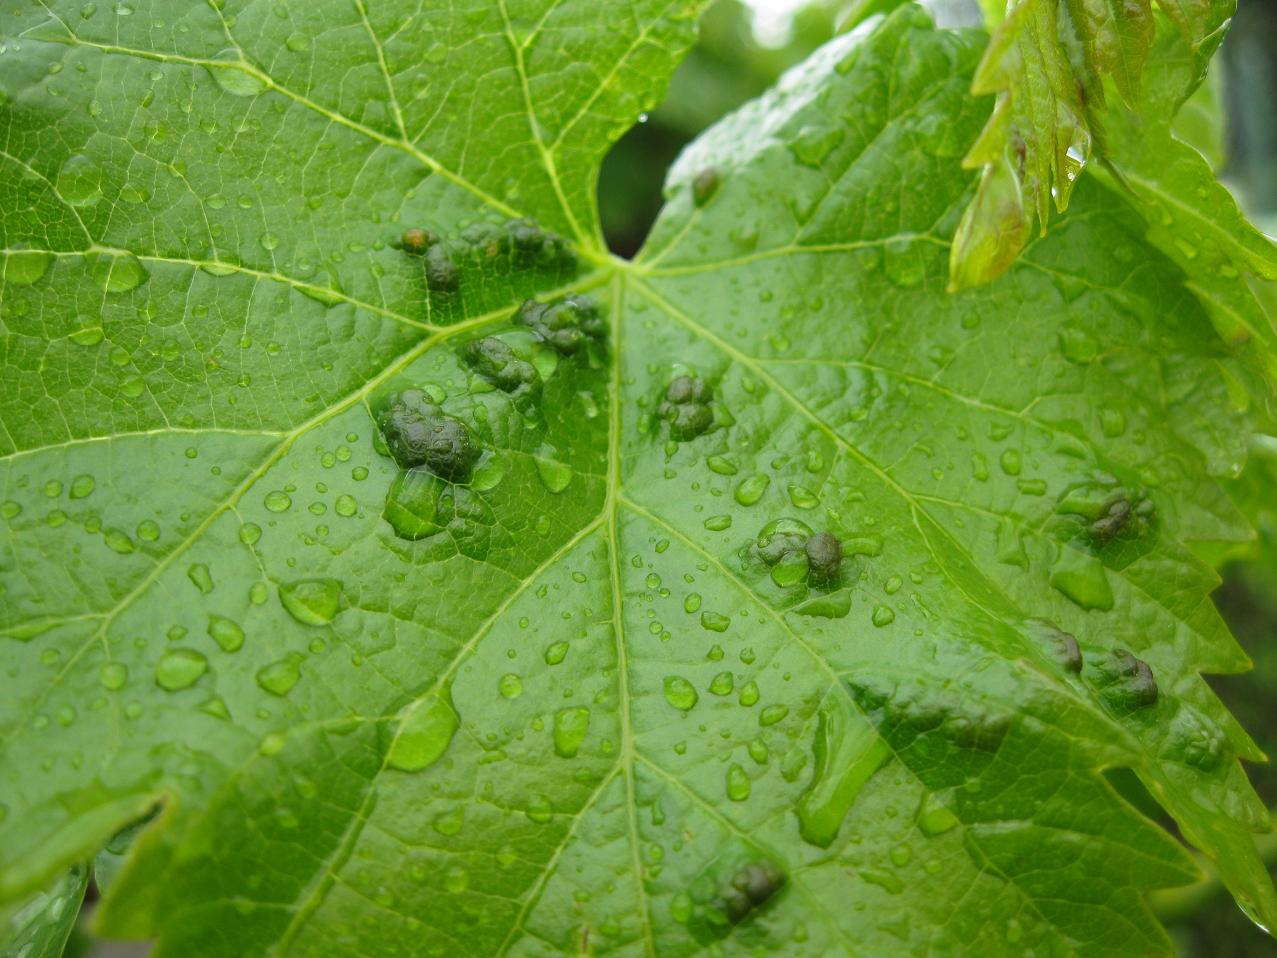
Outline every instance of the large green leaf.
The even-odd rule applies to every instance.
[[[1268,823],[1236,760],[1258,753],[1199,676],[1247,664],[1206,598],[1216,579],[1188,544],[1244,538],[1247,529],[1219,481],[1234,474],[1251,434],[1248,357],[1229,354],[1176,264],[1145,240],[1143,221],[1114,193],[1083,183],[1068,214],[996,284],[947,296],[948,245],[974,185],[959,161],[988,113],[967,91],[983,42],[975,34],[938,32],[912,7],[823,49],[771,94],[706,133],[671,174],[668,208],[637,263],[613,262],[599,247],[590,190],[601,153],[656,95],[691,36],[690,7],[530,1],[441,8],[405,4],[19,6],[4,13],[3,148],[4,522],[0,896],[21,898],[156,809],[108,888],[99,924],[106,934],[158,938],[162,955],[690,954],[714,945],[741,954],[1149,954],[1169,947],[1142,894],[1195,876],[1183,847],[1111,788],[1105,770],[1132,769],[1260,920],[1277,918],[1277,903],[1248,836]],[[456,440],[426,467],[400,471],[412,415]]]

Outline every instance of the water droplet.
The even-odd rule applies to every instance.
[[[316,578],[283,583],[279,587],[279,595],[281,604],[291,617],[299,623],[310,626],[323,626],[331,622],[340,611],[342,598],[342,583],[336,579]]]
[[[267,82],[248,64],[243,61],[237,50],[225,50],[216,55],[214,59],[219,62],[207,64],[206,68],[213,79],[222,90],[233,96],[257,96],[267,89]]]
[[[153,520],[147,519],[141,521],[136,528],[136,533],[139,538],[145,541],[154,542],[158,540],[161,534],[161,528],[158,523]]]
[[[937,802],[933,796],[927,796],[920,807],[916,819],[916,823],[919,830],[928,837],[935,837],[948,832],[958,825],[960,821],[955,813],[949,808]]]
[[[663,688],[665,697],[668,703],[675,708],[686,712],[694,708],[698,701],[699,696],[694,686],[686,679],[680,676],[666,676],[663,681]]]
[[[787,716],[789,711],[788,707],[783,705],[772,705],[764,708],[759,715],[759,725],[765,727],[777,724]]]
[[[764,474],[755,474],[741,481],[736,488],[734,495],[737,502],[743,506],[752,506],[760,500],[766,491],[770,483],[770,477]]]
[[[1078,549],[1066,546],[1060,549],[1060,555],[1051,569],[1049,581],[1055,589],[1085,610],[1110,611],[1114,606],[1114,598],[1105,568],[1099,559]]]
[[[6,285],[19,286],[32,285],[43,277],[54,258],[53,253],[37,250],[11,250],[4,255],[3,270],[0,275]]]
[[[356,515],[358,507],[355,499],[349,495],[344,494],[337,497],[334,504],[334,510],[336,514],[342,517],[352,517]]]
[[[266,665],[258,671],[256,677],[257,683],[262,689],[275,696],[286,696],[300,679],[300,669],[301,657],[295,654]]]
[[[165,653],[158,662],[156,670],[156,683],[162,688],[169,691],[177,691],[190,687],[207,671],[208,663],[204,655],[191,649],[176,649]]]
[[[582,707],[571,707],[556,711],[554,718],[553,736],[555,753],[561,757],[571,758],[577,755],[588,730],[590,718],[589,709]]]
[[[715,675],[711,681],[708,688],[712,694],[720,696],[725,696],[731,693],[734,688],[734,679],[732,673],[728,671],[724,671]]]
[[[804,510],[809,510],[818,506],[820,501],[817,495],[802,485],[789,484],[788,489],[789,497],[795,507]]]
[[[60,197],[69,205],[77,207],[85,207],[95,205],[102,197],[102,184],[103,174],[101,168],[91,158],[81,155],[72,155],[63,164],[56,177],[55,188]]]
[[[103,687],[111,691],[118,690],[126,684],[128,676],[128,667],[121,663],[109,663],[102,666],[99,675],[100,682]]]
[[[128,554],[135,551],[136,546],[132,539],[123,531],[115,528],[108,528],[104,533],[104,542],[110,549],[118,554]]]
[[[895,611],[886,605],[877,605],[872,614],[872,622],[875,627],[884,627],[892,623],[895,618]]]
[[[266,494],[263,500],[263,504],[268,511],[276,513],[280,513],[288,510],[292,504],[291,498],[287,493],[282,490],[272,490]]]
[[[706,519],[703,524],[704,528],[709,531],[723,531],[731,527],[732,523],[732,516],[728,515],[718,515]]]
[[[847,814],[863,786],[889,756],[890,750],[867,719],[851,709],[848,703],[840,700],[826,705],[819,710],[817,729],[812,749],[814,768],[811,782],[800,798],[798,808],[800,835],[807,843],[826,849],[833,843]]]
[[[701,614],[700,620],[701,626],[707,630],[720,633],[726,631],[730,625],[730,618],[717,612],[706,611]]]
[[[550,493],[560,493],[566,489],[572,479],[572,470],[566,465],[556,461],[536,457],[535,460],[537,472],[542,482]]]
[[[207,633],[220,646],[223,651],[230,653],[238,651],[243,645],[245,640],[245,634],[241,626],[232,620],[216,614],[209,614]]]
[[[760,691],[756,682],[751,680],[742,687],[738,699],[739,704],[744,707],[751,707],[759,702],[760,696]]]
[[[501,676],[498,684],[499,692],[504,698],[512,700],[517,698],[523,693],[523,685],[521,677],[514,673],[507,673]]]
[[[75,477],[72,481],[69,492],[70,499],[80,499],[87,498],[94,490],[96,485],[93,476],[86,474],[82,474]]]
[[[255,523],[249,522],[242,524],[239,530],[239,537],[241,542],[250,547],[254,545],[260,540],[262,533],[261,527]]]
[[[308,35],[298,32],[294,32],[287,37],[285,41],[285,45],[288,50],[295,53],[302,52],[310,49],[311,45],[311,41]]]
[[[553,807],[550,798],[543,794],[537,794],[532,797],[525,812],[529,820],[537,824],[545,824],[552,820],[553,814]]]
[[[432,828],[438,833],[445,836],[452,836],[457,834],[462,830],[464,823],[464,806],[459,805],[454,808],[439,814],[432,820]]]
[[[749,799],[752,787],[752,782],[742,766],[737,763],[730,763],[726,775],[726,790],[727,796],[731,801],[740,802]]]
[[[445,688],[430,693],[416,700],[403,711],[395,737],[386,756],[386,766],[405,771],[420,771],[435,763],[445,752],[459,724],[459,719],[452,705],[449,690]]]
[[[187,570],[188,579],[197,587],[201,594],[210,594],[214,588],[214,583],[207,565],[200,563],[194,563]]]
[[[148,277],[148,273],[136,256],[125,251],[90,253],[87,258],[90,273],[97,284],[107,293],[118,293],[130,291],[141,285]]]

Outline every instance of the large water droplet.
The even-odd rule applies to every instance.
[[[336,579],[317,578],[293,581],[279,585],[280,603],[293,619],[307,626],[322,626],[331,622],[340,611],[342,596],[342,583]]]
[[[54,257],[52,253],[39,250],[19,250],[10,250],[5,254],[0,275],[6,285],[24,286],[33,284],[43,277]]]
[[[223,50],[214,59],[218,62],[208,64],[206,68],[213,79],[222,90],[234,96],[257,96],[267,89],[267,82],[250,65],[244,62],[239,52],[235,50]]]
[[[208,634],[227,653],[238,651],[243,646],[245,639],[245,634],[240,625],[232,620],[216,614],[210,614],[207,629]]]
[[[158,662],[156,670],[156,683],[167,691],[179,691],[192,685],[207,671],[208,665],[206,657],[199,652],[189,649],[175,649],[164,654]]]
[[[570,483],[572,476],[572,471],[570,467],[557,461],[536,457],[535,461],[538,474],[542,482],[549,491],[556,494],[563,492]]]
[[[118,293],[130,291],[143,283],[148,277],[148,273],[136,256],[126,251],[90,253],[87,258],[90,272],[95,282],[107,293]]]
[[[663,681],[663,689],[666,700],[675,708],[687,712],[696,706],[698,699],[698,694],[691,682],[680,676],[666,676]]]
[[[71,206],[83,207],[95,205],[102,197],[102,170],[94,161],[84,155],[73,155],[64,162],[56,177],[55,188],[60,197]]]
[[[449,689],[443,688],[427,694],[409,705],[402,713],[397,730],[386,757],[387,766],[405,771],[421,771],[438,761],[447,749],[459,724],[459,719],[452,704]]]
[[[738,802],[744,801],[749,798],[752,787],[752,783],[744,768],[737,763],[730,763],[726,773],[726,792],[729,799]]]
[[[273,695],[284,697],[296,685],[300,678],[301,656],[294,654],[269,664],[258,671],[256,678],[258,685],[264,690]]]
[[[805,841],[822,848],[829,847],[837,835],[843,821],[863,786],[889,756],[890,750],[869,722],[842,700],[825,705],[819,712],[816,736],[813,743],[814,773],[810,784],[799,800],[798,811],[800,834]]]
[[[754,474],[741,481],[736,488],[734,495],[737,502],[744,506],[752,506],[760,500],[770,484],[770,477],[764,474]]]

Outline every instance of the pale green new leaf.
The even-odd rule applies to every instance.
[[[1144,132],[1167,138],[1177,110],[1201,77],[1235,10],[1235,0],[1166,0],[1158,5],[1180,37],[1175,82],[1161,73],[1145,84],[1143,76],[1158,25],[1149,0],[1014,0],[993,27],[993,35],[974,80],[973,93],[998,95],[993,116],[963,162],[984,172],[975,200],[969,205],[951,255],[951,286],[960,290],[989,281],[1002,273],[1023,249],[1035,221],[1044,235],[1052,210],[1065,211],[1079,173],[1092,157],[1121,166],[1122,148],[1109,142],[1109,108],[1117,98]],[[1018,205],[993,199],[1016,193],[1021,197]],[[1230,223],[1222,230],[1244,230],[1249,228]],[[1132,122],[1128,116],[1115,120],[1119,124]]]
[[[671,172],[669,205],[636,263],[615,262],[599,248],[591,189],[602,152],[656,97],[692,34],[691,8],[653,3],[507,3],[24,6],[4,11],[0,179],[3,487],[0,896],[23,899],[152,813],[105,892],[100,931],[156,940],[163,956],[856,954],[1145,955],[1169,950],[1143,893],[1195,877],[1182,845],[1118,796],[1104,772],[1131,768],[1260,920],[1277,918],[1277,904],[1248,837],[1268,822],[1237,761],[1258,752],[1199,676],[1247,664],[1206,597],[1216,580],[1189,544],[1244,539],[1248,530],[1224,489],[1252,434],[1251,367],[1220,344],[1182,269],[1145,240],[1143,222],[1117,193],[1083,183],[1069,212],[995,284],[947,295],[949,245],[974,184],[959,162],[988,113],[968,91],[982,38],[937,30],[913,7],[825,47],[766,97],[708,131]],[[447,456],[405,473],[393,461],[411,407],[466,424]]]

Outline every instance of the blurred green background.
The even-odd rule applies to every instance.
[[[833,35],[855,5],[847,0],[752,0],[718,0],[702,21],[700,43],[674,77],[667,100],[624,137],[605,162],[598,192],[606,236],[613,251],[628,258],[638,250],[661,205],[664,174],[682,148],[704,128],[771,85],[783,71]],[[1256,664],[1248,675],[1212,679],[1212,683],[1264,750],[1277,757],[1277,442],[1260,443],[1237,496],[1261,529],[1257,542],[1230,559],[1223,569],[1224,583],[1216,597],[1225,616]],[[1222,91],[1227,133],[1222,173],[1244,207],[1270,233],[1277,233],[1277,0],[1241,0],[1236,20],[1213,70],[1212,80]],[[1160,897],[1156,905],[1169,924],[1179,953],[1187,958],[1277,958],[1277,943],[1251,925],[1216,883],[1208,881]],[[95,943],[79,932],[68,947],[68,956],[100,958],[141,958],[146,946]],[[944,25],[978,22],[974,0],[937,0],[929,5]],[[1269,765],[1249,769],[1257,788],[1270,807],[1277,808],[1277,767]],[[1269,862],[1277,865],[1277,837],[1264,838]]]

